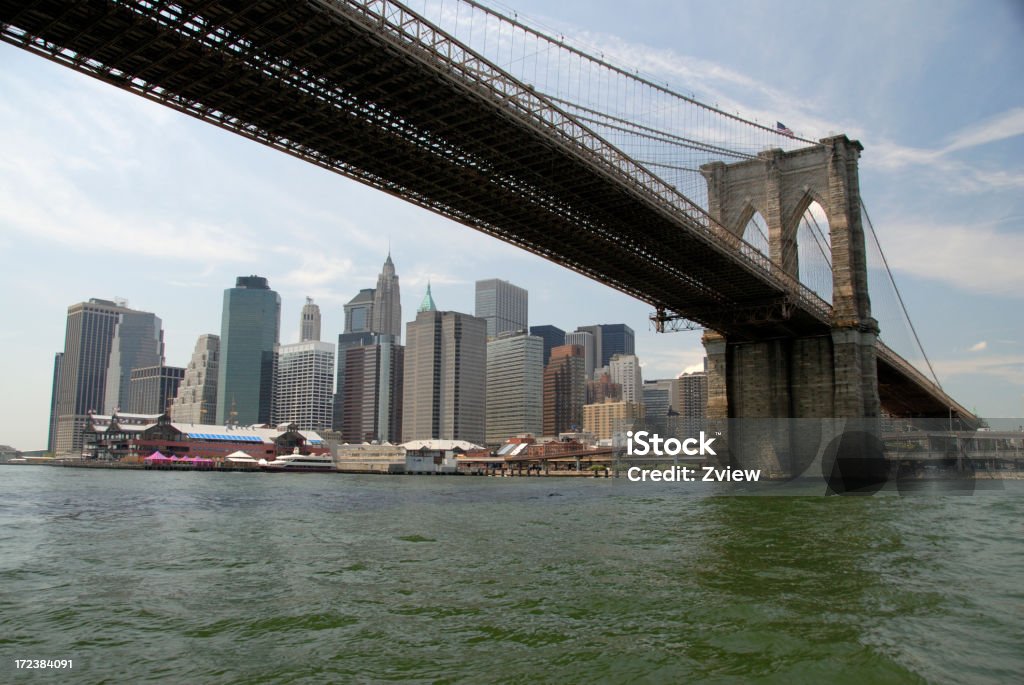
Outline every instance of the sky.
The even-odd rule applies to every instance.
[[[0,332],[0,442],[25,450],[45,448],[54,353],[63,350],[67,306],[91,298],[125,298],[133,308],[155,312],[164,322],[167,364],[185,366],[200,333],[219,333],[223,292],[240,275],[264,275],[283,300],[281,343],[297,341],[301,306],[308,295],[322,307],[324,340],[334,340],[343,327],[343,305],[362,288],[373,287],[389,248],[401,281],[403,318],[411,321],[429,280],[438,308],[473,313],[474,281],[497,276],[530,290],[530,325],[553,324],[570,331],[581,325],[624,322],[634,329],[645,378],[664,378],[701,367],[700,332],[656,334],[648,320],[651,307],[536,257],[407,203],[0,43],[0,131],[5,149],[0,159],[0,282],[6,307]],[[753,119],[784,122],[800,136],[814,139],[841,132],[861,141],[860,190],[917,332],[946,391],[987,418],[1024,416],[1024,64],[1024,4],[1016,1],[815,3],[794,1],[638,2],[509,0],[499,8],[614,56],[617,62]],[[910,333],[883,329],[882,335],[899,351]]]

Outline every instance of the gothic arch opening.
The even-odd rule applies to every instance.
[[[759,212],[751,210],[751,215],[748,221],[746,222],[741,236],[743,240],[767,257],[769,256],[768,224],[764,218]]]
[[[798,274],[800,282],[826,301],[832,303],[833,294],[832,257],[829,221],[823,207],[816,201],[807,197],[799,216],[796,234],[798,261]]]

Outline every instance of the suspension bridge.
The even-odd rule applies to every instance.
[[[879,326],[868,297],[890,287],[902,306],[859,192],[857,168],[861,145],[842,136],[817,139],[800,136],[777,121],[759,124],[620,66],[617,56],[590,49],[471,0],[419,1],[415,7],[391,0],[19,0],[0,0],[0,36],[6,42],[219,127],[364,183],[553,261],[651,305],[660,330],[703,327],[710,362],[709,415],[722,418],[765,417],[957,417],[962,426],[975,427],[977,419],[906,358],[881,341],[878,331],[910,330],[904,310]]]

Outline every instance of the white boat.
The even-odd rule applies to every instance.
[[[260,465],[264,470],[278,472],[332,472],[337,471],[332,454],[310,455],[299,454],[297,450],[293,454],[277,456],[273,461],[260,460]]]

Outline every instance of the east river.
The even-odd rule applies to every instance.
[[[1024,680],[1024,481],[1008,482],[970,496],[719,496],[708,488],[610,479],[494,478],[118,471],[30,466],[0,467],[0,682],[121,683],[550,682],[1005,683]],[[71,660],[64,670],[17,668],[16,660]]]

